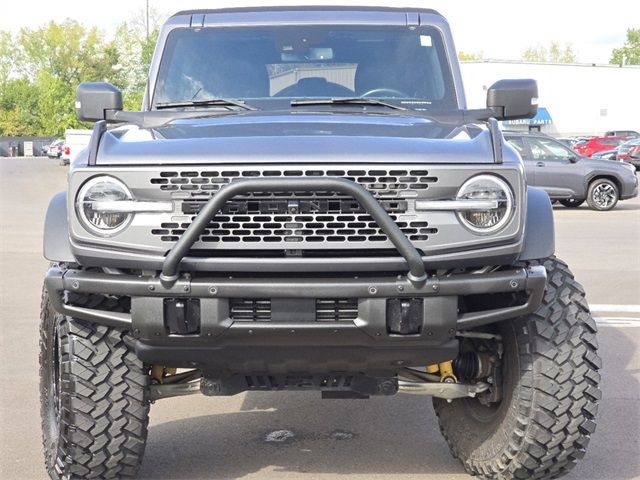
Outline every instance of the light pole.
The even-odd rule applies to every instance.
[[[146,40],[148,43],[149,37],[149,0],[146,0]]]

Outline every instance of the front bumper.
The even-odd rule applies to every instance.
[[[136,353],[146,363],[178,367],[198,367],[213,371],[232,373],[267,373],[351,371],[380,374],[392,372],[405,365],[425,365],[454,358],[458,353],[457,331],[513,318],[530,313],[538,308],[545,290],[546,274],[544,267],[536,266],[476,274],[471,273],[429,277],[424,283],[412,282],[405,277],[271,277],[253,278],[207,277],[199,278],[181,277],[169,286],[154,277],[100,273],[52,267],[47,274],[46,285],[54,309],[63,314],[129,331],[134,339]],[[418,333],[402,335],[389,332],[387,299],[421,299],[423,316]],[[237,321],[230,313],[231,299],[278,299],[288,313],[288,318],[268,321]],[[347,321],[320,321],[308,312],[296,311],[296,306],[310,305],[303,300],[331,299],[348,298],[357,300],[357,316]],[[200,312],[197,332],[188,334],[170,333],[167,322],[166,301],[198,299]],[[131,297],[131,311],[123,313],[97,310],[68,303],[65,292],[90,293]],[[514,305],[461,313],[460,307],[463,296],[488,296],[503,293],[516,293],[521,300]]]
[[[638,190],[639,186],[638,177],[634,172],[623,180],[621,187],[620,195],[620,199],[623,200],[634,198],[638,195]],[[636,161],[634,165],[637,169],[640,165],[640,161]]]

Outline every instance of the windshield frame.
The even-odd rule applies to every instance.
[[[405,19],[405,24],[390,22],[371,21],[376,15],[368,17],[361,22],[342,23],[334,15],[339,16],[340,11],[331,12],[331,21],[318,22],[310,21],[306,25],[313,26],[342,27],[358,27],[362,26],[377,27],[408,27],[412,30],[427,27],[433,29],[434,33],[438,34],[441,50],[438,54],[438,59],[446,85],[447,97],[455,110],[466,110],[466,104],[459,66],[448,24],[441,15],[426,11],[420,13],[420,25],[410,26]],[[143,110],[155,110],[155,96],[158,83],[161,64],[165,57],[168,39],[173,32],[178,29],[192,28],[190,16],[182,16],[178,15],[170,18],[163,28],[160,35],[150,70],[149,81],[143,105]],[[221,29],[229,27],[242,27],[246,28],[261,27],[267,27],[276,28],[288,24],[276,21],[270,16],[269,22],[265,22],[248,25],[238,19],[238,23],[219,23],[203,20],[203,27]],[[280,110],[290,110],[290,98],[265,97],[264,102],[270,105],[257,105],[261,108],[269,111]],[[410,103],[397,102],[398,105],[407,108],[408,112],[414,112],[424,114],[436,113],[439,108],[413,108]],[[380,100],[393,102],[398,99],[383,97],[374,97]],[[262,103],[259,99],[251,99],[251,104]],[[394,13],[404,12],[404,9],[395,9]],[[304,11],[305,15],[319,12],[310,12]],[[349,11],[352,15],[359,12]],[[445,110],[452,111],[451,106]],[[316,97],[304,97],[310,99]],[[275,12],[281,14],[286,12]],[[225,18],[225,22],[230,19]]]

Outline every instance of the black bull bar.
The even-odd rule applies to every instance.
[[[372,194],[359,184],[342,178],[294,177],[290,178],[277,178],[239,179],[223,187],[206,204],[167,255],[165,259],[160,277],[162,284],[168,289],[179,279],[179,264],[198,240],[201,234],[226,203],[237,195],[255,192],[292,191],[310,192],[329,191],[348,195],[355,199],[360,205],[377,223],[410,267],[406,277],[415,286],[423,286],[427,278],[423,261],[420,254]]]

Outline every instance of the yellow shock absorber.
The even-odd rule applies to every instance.
[[[153,365],[151,371],[151,378],[161,384],[162,384],[165,377],[167,376],[176,374],[177,368],[169,368],[158,365]]]
[[[151,378],[159,383],[162,383],[164,372],[164,367],[159,365],[153,365],[151,369]]]
[[[438,370],[439,368],[441,382],[446,383],[457,383],[457,379],[453,371],[452,361],[447,361],[438,364]]]
[[[438,364],[431,364],[433,365],[428,365],[426,368],[426,372],[430,374],[436,374],[439,372],[439,368]]]

